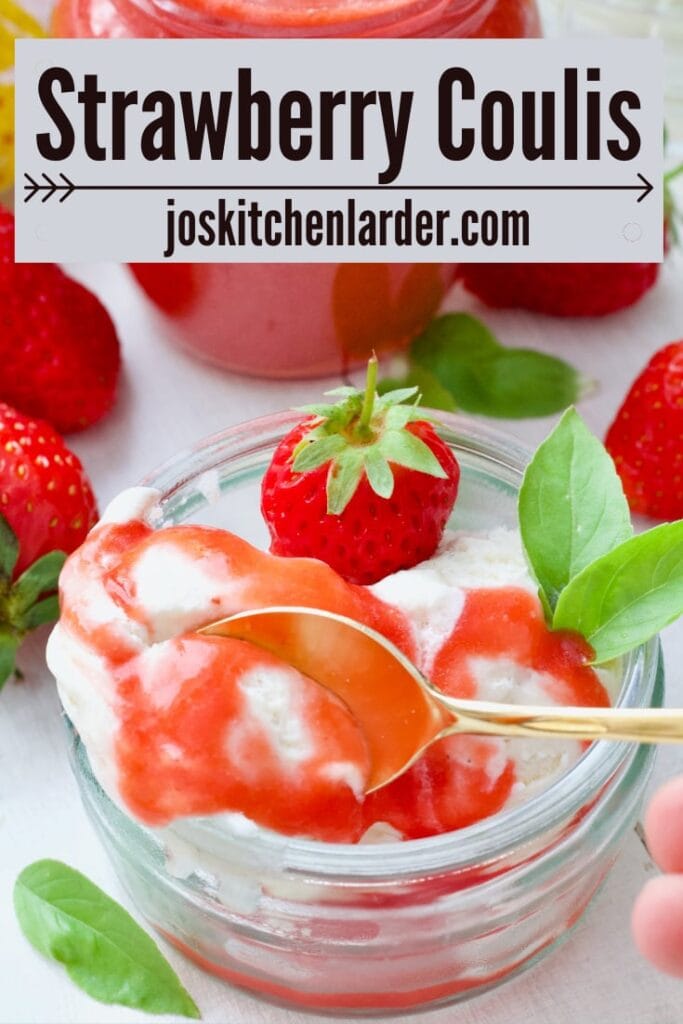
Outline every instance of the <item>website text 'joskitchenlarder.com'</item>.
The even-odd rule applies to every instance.
[[[447,248],[459,246],[524,247],[529,245],[531,219],[527,210],[465,209],[461,210],[425,207],[408,198],[385,209],[370,209],[354,198],[349,198],[332,209],[301,209],[293,198],[287,196],[277,206],[265,205],[257,199],[235,198],[228,197],[217,200],[215,207],[198,210],[177,207],[174,199],[167,200],[165,258],[171,258],[180,249],[199,245],[209,248],[238,249],[245,246],[275,249],[306,246],[340,247],[344,248],[436,246]]]

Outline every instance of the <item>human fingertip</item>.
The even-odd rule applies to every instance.
[[[637,948],[646,959],[664,973],[683,978],[683,875],[664,875],[650,880],[644,887],[637,899],[632,914],[632,932]]]
[[[652,798],[646,812],[644,824],[647,843],[652,857],[663,871],[671,873],[683,873],[683,775],[670,780],[658,789]]]

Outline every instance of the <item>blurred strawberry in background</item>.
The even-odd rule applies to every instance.
[[[559,317],[594,317],[607,315],[632,306],[642,298],[657,282],[661,265],[656,263],[526,263],[522,264],[470,263],[459,266],[458,277],[464,288],[490,307],[523,309]],[[664,251],[668,252],[671,244],[677,240],[677,211],[671,187],[675,179],[683,173],[683,164],[666,173],[664,181]]]
[[[23,412],[47,420],[62,433],[81,430],[94,424],[108,412],[114,403],[120,367],[120,346],[112,319],[97,297],[53,264],[16,264],[14,260],[14,218],[11,212],[0,206],[0,366],[0,400],[10,403]]]
[[[668,345],[656,353],[633,384],[607,435],[605,444],[614,460],[632,511],[656,518],[673,520],[683,518],[683,339]]]
[[[0,688],[15,670],[16,653],[25,636],[33,629],[58,617],[57,580],[66,555],[78,547],[97,518],[97,507],[91,486],[80,462],[49,424],[26,416],[10,406],[0,402]]]
[[[458,277],[465,288],[489,306],[501,308],[520,308],[559,317],[590,317],[606,315],[631,306],[643,297],[657,281],[660,265],[644,263],[630,264],[564,264],[543,263],[539,264],[463,264]]]

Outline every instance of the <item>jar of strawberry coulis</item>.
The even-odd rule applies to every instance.
[[[460,1001],[500,984],[559,946],[586,909],[613,865],[624,838],[637,819],[654,756],[654,747],[598,742],[544,790],[455,832],[375,845],[326,843],[276,834],[245,822],[238,828],[222,816],[178,819],[165,828],[144,827],[111,801],[95,779],[84,744],[70,728],[70,755],[85,807],[120,879],[140,912],[167,939],[203,968],[266,999],[322,1012],[374,1015],[394,1019],[397,1012]],[[300,417],[285,412],[234,427],[173,458],[143,482],[162,492],[154,513],[154,527],[192,521],[228,529],[264,548],[268,533],[258,514],[260,482],[278,443]],[[461,466],[460,491],[450,526],[470,532],[516,526],[517,494],[528,453],[494,430],[462,417],[440,414],[440,432]],[[662,706],[663,682],[658,642],[653,641],[626,657],[614,671],[614,701],[624,707]]]
[[[236,372],[280,378],[332,374],[366,360],[371,350],[386,351],[405,345],[432,318],[453,278],[452,264],[268,264],[145,264],[132,267],[137,280],[164,317],[167,331],[193,353]],[[163,37],[180,38],[203,37],[394,37],[479,38],[534,37],[541,32],[535,0],[300,0],[58,0],[52,25],[55,36],[94,38]]]

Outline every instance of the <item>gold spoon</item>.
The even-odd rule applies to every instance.
[[[605,739],[651,743],[683,741],[683,709],[640,709],[525,706],[453,698],[439,691],[394,644],[372,628],[344,616],[314,608],[279,606],[241,612],[200,629],[200,634],[244,640],[267,650],[340,697],[357,720],[369,744],[372,768],[365,792],[371,792],[389,783],[413,764],[434,740],[460,733],[499,736],[549,736],[582,740]]]

